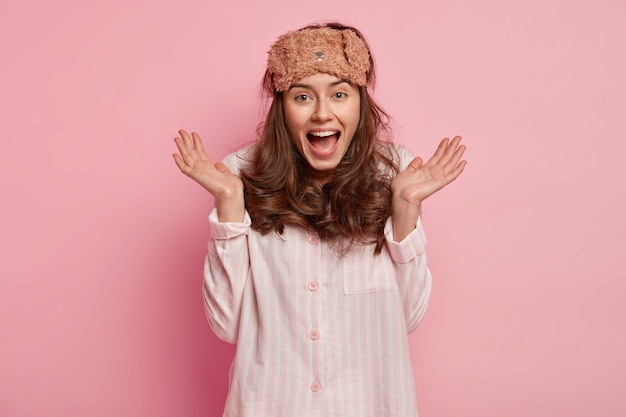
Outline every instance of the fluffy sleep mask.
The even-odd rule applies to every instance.
[[[367,72],[370,68],[370,58],[368,50],[363,40],[353,31],[349,29],[340,30],[327,27],[307,28],[284,34],[274,43],[268,53],[268,70],[272,76],[273,87],[277,91],[286,91],[297,81],[303,78],[316,73],[324,73],[331,74],[358,86],[365,86],[367,82]]]

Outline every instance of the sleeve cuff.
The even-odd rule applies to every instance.
[[[408,263],[425,251],[426,237],[425,232],[424,232],[420,216],[417,221],[415,229],[400,242],[393,241],[393,230],[391,218],[389,218],[385,227],[385,235],[387,244],[392,260],[397,263]]]
[[[246,235],[249,233],[251,225],[251,219],[246,209],[244,212],[244,217],[242,222],[220,222],[217,214],[217,210],[214,208],[208,217],[211,231],[211,236],[215,239],[230,239],[242,235]]]

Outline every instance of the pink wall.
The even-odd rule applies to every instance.
[[[200,295],[201,266],[209,231],[205,220],[211,203],[205,192],[178,173],[170,155],[176,150],[172,141],[179,127],[201,132],[214,159],[252,138],[259,113],[258,87],[268,46],[280,32],[331,17],[360,27],[369,38],[380,66],[378,98],[395,117],[399,141],[426,157],[443,136],[463,134],[470,163],[461,179],[426,204],[424,216],[435,283],[432,303],[420,329],[411,337],[421,417],[626,416],[626,260],[625,121],[626,117],[626,2],[615,0],[590,2],[562,0],[387,2],[321,0],[307,3],[284,1],[214,2],[190,0],[84,2],[79,0],[39,1],[0,0],[0,212],[0,417],[131,416],[221,416],[232,348],[214,337],[204,319]]]

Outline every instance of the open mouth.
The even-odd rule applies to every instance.
[[[307,133],[307,138],[310,144],[313,151],[317,154],[321,156],[325,156],[333,153],[337,147],[337,143],[340,136],[340,132],[333,130],[329,130],[325,131],[319,131],[311,132]]]

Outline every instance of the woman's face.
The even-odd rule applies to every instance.
[[[294,144],[300,153],[315,171],[317,175],[316,179],[322,181],[327,180],[344,156],[359,124],[360,112],[360,93],[357,87],[335,76],[324,73],[318,73],[301,79],[288,90],[284,92],[284,114],[288,132]]]

